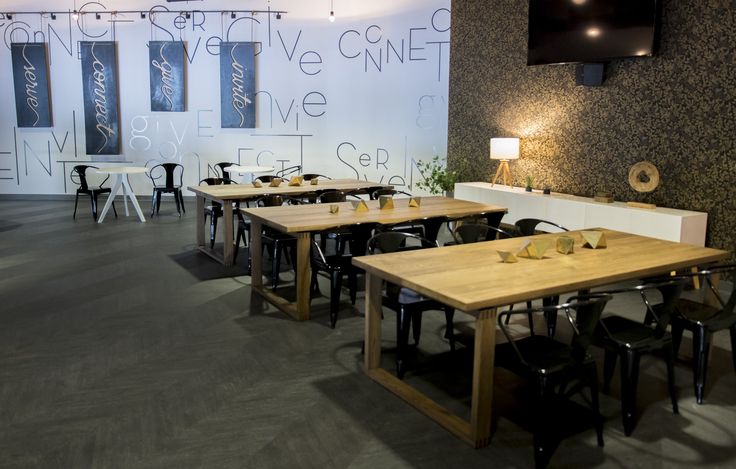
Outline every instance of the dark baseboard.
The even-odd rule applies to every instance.
[[[73,201],[76,195],[72,194],[0,194],[0,200],[17,201]],[[150,194],[136,194],[139,203],[143,203],[147,199],[150,203]],[[184,195],[184,200],[194,200],[195,196],[193,195]],[[116,200],[122,201],[122,195],[117,195]],[[101,194],[100,199],[102,200],[106,200],[106,196]],[[88,196],[80,196],[80,198],[86,197]]]

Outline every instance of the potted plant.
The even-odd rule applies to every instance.
[[[428,191],[433,195],[439,195],[444,193],[447,197],[452,197],[454,192],[454,186],[458,178],[458,173],[447,169],[445,160],[441,160],[439,156],[435,155],[430,161],[417,161],[416,165],[423,180],[416,183],[417,187]]]
[[[525,178],[525,186],[526,184],[525,190],[528,192],[532,192],[533,178],[532,176],[528,175]]]

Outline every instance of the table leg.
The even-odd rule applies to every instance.
[[[141,209],[137,201],[137,199],[130,185],[129,180],[127,174],[122,174],[122,184],[126,191],[131,202],[137,213],[139,219],[143,224],[146,221]],[[126,216],[128,215],[127,208],[126,204]]]
[[[129,215],[128,199],[130,196],[130,194],[126,189],[125,185],[123,185],[123,200],[124,204],[125,216],[128,217]]]
[[[118,174],[114,184],[109,195],[105,204],[98,218],[98,223],[102,223],[117,194],[119,193],[122,186],[122,178],[123,174]]]
[[[374,370],[380,368],[381,354],[381,325],[382,303],[382,279],[373,275],[370,273],[366,273],[365,314],[365,331],[364,344],[365,350],[364,361],[366,371]]]
[[[232,266],[233,264],[234,251],[233,216],[233,207],[230,201],[225,200],[222,205],[223,209],[223,257],[225,266]]]
[[[476,448],[485,446],[490,442],[491,434],[491,421],[495,348],[496,318],[496,309],[492,308],[480,311],[476,320],[475,331],[475,343],[473,369],[471,416],[470,428],[471,438],[475,443]]]
[[[296,311],[298,320],[308,320],[310,317],[310,299],[311,273],[310,257],[311,249],[311,234],[308,232],[301,232],[297,234],[296,285]]]
[[[251,219],[251,239],[249,247],[251,259],[251,284],[253,288],[262,289],[263,284],[262,273],[262,240],[261,235],[263,227],[261,222],[255,219]]]
[[[197,225],[196,229],[197,245],[201,247],[205,246],[204,208],[205,204],[205,198],[197,194],[196,199],[196,221]]]

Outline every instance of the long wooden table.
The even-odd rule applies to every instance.
[[[250,185],[240,184],[189,186],[188,190],[195,193],[197,202],[197,243],[200,251],[227,266],[232,266],[234,254],[233,211],[232,202],[253,200],[268,195],[275,194],[291,196],[299,196],[310,192],[330,190],[340,190],[348,192],[357,192],[380,188],[392,188],[392,186],[370,181],[362,181],[355,179],[334,179],[332,180],[320,180],[316,186],[305,182],[299,186],[289,186],[285,180],[279,187],[270,187],[267,183],[259,188]],[[223,210],[223,251],[221,252],[210,248],[206,241],[204,221],[204,209],[207,200],[221,203]]]
[[[262,249],[260,236],[253,235],[251,242],[252,267],[251,265],[252,288],[280,309],[298,320],[307,320],[310,316],[310,282],[311,278],[310,257],[312,234],[341,227],[355,227],[370,228],[376,225],[391,225],[420,219],[429,225],[428,238],[436,237],[440,224],[447,219],[456,219],[476,215],[501,218],[507,209],[497,206],[442,197],[427,197],[421,199],[421,207],[408,207],[408,198],[398,198],[394,200],[394,209],[380,210],[378,201],[367,201],[369,211],[359,212],[354,210],[351,202],[340,203],[338,213],[330,213],[329,204],[321,204],[241,209],[251,220],[251,229],[253,234],[262,232],[262,225],[267,225],[282,232],[294,235],[297,239],[296,280],[296,303],[290,302],[273,291],[264,287],[262,277]]]
[[[366,271],[365,372],[372,378],[472,446],[481,448],[490,442],[490,432],[497,308],[531,299],[587,289],[625,280],[661,274],[674,270],[725,259],[729,256],[729,252],[602,229],[606,236],[608,247],[603,249],[582,248],[581,232],[564,233],[575,238],[575,253],[568,255],[558,254],[552,247],[540,261],[520,257],[518,263],[500,263],[497,250],[517,252],[521,246],[522,238],[516,238],[441,248],[353,258],[353,263]],[[463,419],[380,367],[382,284],[384,280],[413,290],[475,316],[475,338],[470,421]],[[556,238],[560,234],[548,234],[534,237]]]

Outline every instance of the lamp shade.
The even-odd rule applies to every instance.
[[[520,143],[519,138],[490,138],[490,158],[497,160],[507,160],[518,159],[520,152],[519,153]]]

